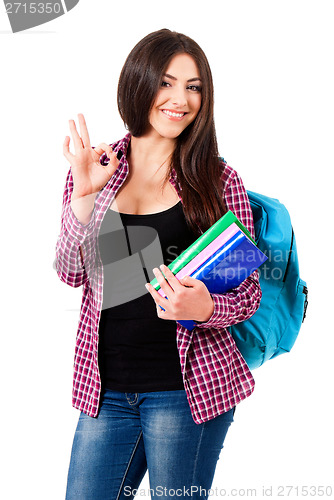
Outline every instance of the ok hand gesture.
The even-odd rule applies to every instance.
[[[66,136],[63,146],[63,153],[71,165],[74,188],[73,186],[72,200],[95,194],[106,184],[118,167],[119,162],[111,147],[105,143],[101,143],[94,150],[91,146],[88,132],[85,120],[83,114],[78,114],[79,123],[81,138],[78,132],[74,120],[69,120],[69,125],[74,144],[75,155],[69,151],[70,137]],[[107,166],[102,166],[99,160],[104,151],[110,160]]]

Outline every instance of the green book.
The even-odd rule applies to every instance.
[[[174,275],[179,271],[195,257],[219,235],[233,223],[236,223],[237,225],[252,242],[255,243],[249,232],[245,227],[233,213],[232,211],[229,211],[217,221],[194,242],[185,250],[172,262],[167,267],[172,271]],[[150,283],[156,290],[160,289],[160,285],[155,277]]]

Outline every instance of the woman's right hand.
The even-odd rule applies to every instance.
[[[84,197],[90,195],[96,195],[109,180],[119,165],[119,162],[111,147],[105,143],[99,144],[95,149],[91,147],[89,136],[85,120],[83,114],[78,114],[81,137],[78,133],[74,120],[69,120],[69,124],[74,144],[75,156],[69,151],[70,137],[66,136],[63,146],[63,154],[71,164],[71,168],[73,180],[73,187],[72,200]],[[107,166],[103,166],[99,160],[104,151],[110,160]]]

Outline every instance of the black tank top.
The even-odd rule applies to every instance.
[[[158,317],[154,300],[144,285],[155,277],[151,270],[163,263],[167,266],[198,237],[187,226],[181,202],[162,212],[144,215],[122,214],[109,209],[105,215],[101,227],[98,240],[104,275],[103,300],[99,330],[99,365],[103,387],[124,392],[145,392],[184,389],[176,341],[176,320],[164,320]]]

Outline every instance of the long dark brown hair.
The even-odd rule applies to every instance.
[[[190,55],[196,63],[200,73],[202,91],[201,108],[195,120],[178,136],[176,145],[165,181],[169,178],[172,168],[174,168],[182,191],[181,195],[187,223],[192,230],[199,235],[206,230],[223,215],[226,211],[222,195],[223,189],[221,180],[222,168],[219,158],[213,113],[214,94],[212,76],[209,64],[203,51],[195,41],[183,34],[166,29],[162,29],[146,36],[133,48],[126,60],[120,75],[117,94],[118,108],[122,119],[126,127],[134,137],[140,137],[146,132],[149,126],[149,115],[160,87],[162,78],[172,58],[177,54],[185,53]]]

